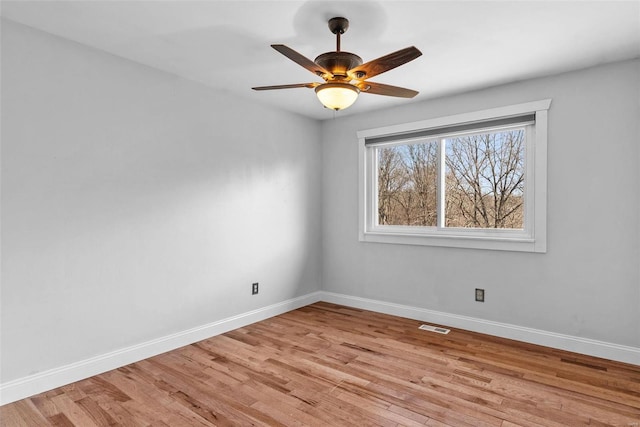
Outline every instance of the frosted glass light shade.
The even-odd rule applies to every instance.
[[[356,100],[359,93],[359,89],[347,83],[326,83],[319,86],[315,89],[318,98],[323,105],[327,108],[335,110],[342,110],[352,105]]]

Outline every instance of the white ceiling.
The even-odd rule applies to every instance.
[[[318,54],[335,49],[335,37],[327,28],[327,19],[345,15],[350,21],[350,28],[342,38],[342,49],[358,54],[365,62],[414,44],[424,55],[403,66],[374,77],[372,81],[420,90],[420,95],[411,100],[362,93],[355,105],[336,114],[344,115],[476,89],[640,56],[640,1],[391,1],[185,1],[1,1],[3,17],[217,88],[229,91],[239,96],[319,119],[333,118],[333,112],[322,108],[312,90],[306,88],[263,92],[251,91],[252,86],[270,85],[318,81],[317,77],[272,49],[269,44],[283,43],[313,60]]]

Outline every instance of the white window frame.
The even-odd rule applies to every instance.
[[[359,143],[359,239],[363,242],[436,246],[545,253],[547,249],[546,228],[547,194],[547,113],[551,103],[551,99],[537,101],[420,121],[359,131],[357,135]],[[477,123],[477,129],[483,129],[483,123],[492,120],[519,116],[535,113],[535,123],[527,125],[525,148],[525,222],[523,230],[502,229],[458,228],[444,227],[443,218],[438,217],[438,223],[436,227],[384,225],[378,225],[377,202],[377,160],[375,156],[377,144],[367,145],[366,141],[381,137],[394,136],[398,137],[391,145],[402,143],[402,134],[408,135],[404,143],[412,142],[410,135],[421,131]],[[440,150],[441,174],[444,168],[443,163],[444,150]],[[439,200],[444,197],[439,187]],[[428,140],[432,141],[438,136],[429,136]]]

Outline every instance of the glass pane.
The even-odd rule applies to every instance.
[[[402,145],[377,149],[378,181],[378,225],[435,226],[437,222],[437,142],[418,144]]]
[[[446,139],[445,216],[445,226],[450,227],[494,228],[509,229],[522,229],[524,225],[524,182],[525,130],[521,128],[496,132],[455,137]]]

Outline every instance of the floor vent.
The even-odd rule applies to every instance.
[[[431,325],[424,324],[419,327],[419,329],[438,333],[443,334],[447,334],[451,331],[450,330],[445,328],[433,326]]]

